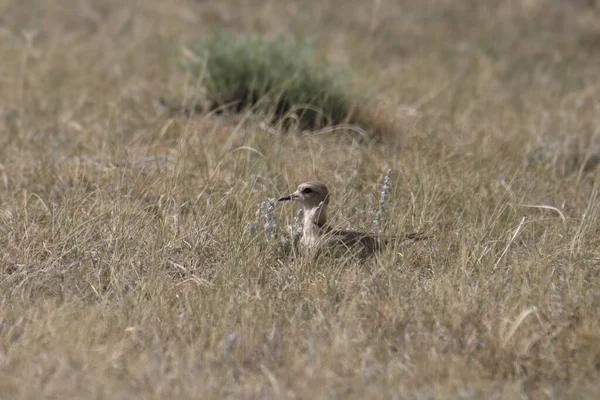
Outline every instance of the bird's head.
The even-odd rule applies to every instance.
[[[296,201],[300,203],[308,210],[319,207],[321,203],[326,206],[329,202],[329,193],[327,188],[323,183],[315,181],[311,181],[299,185],[296,191],[288,195],[280,197],[277,201]]]

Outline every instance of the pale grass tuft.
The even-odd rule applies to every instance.
[[[260,221],[262,213],[262,209],[264,208],[264,202],[261,202],[258,207],[255,213],[255,218],[252,222],[250,226],[249,232],[251,236],[255,236],[258,234],[260,227]]]
[[[278,235],[278,227],[276,218],[274,214],[275,204],[276,199],[270,197],[265,203],[265,210],[266,208],[265,217],[265,235],[267,243],[268,243],[275,239]]]
[[[382,187],[379,204],[379,207],[374,219],[373,224],[375,233],[379,233],[382,218],[385,210],[385,204],[388,199],[391,186],[391,176],[392,170],[388,169],[386,173]]]

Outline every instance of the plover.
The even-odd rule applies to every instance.
[[[426,238],[419,234],[410,234],[400,238],[385,238],[363,232],[347,229],[341,230],[332,228],[328,225],[327,216],[327,209],[330,201],[329,192],[325,184],[317,181],[313,181],[300,184],[294,193],[280,197],[277,201],[297,201],[304,207],[303,230],[299,243],[300,250],[304,253],[319,252],[324,251],[332,255],[351,254],[362,256],[372,254],[380,250],[386,244],[391,241],[419,240]]]

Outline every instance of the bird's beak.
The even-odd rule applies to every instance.
[[[295,191],[294,193],[284,196],[280,197],[277,201],[291,201],[295,200],[299,198],[298,194]]]

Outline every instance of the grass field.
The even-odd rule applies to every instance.
[[[549,0],[463,1],[436,0],[238,1],[85,1],[0,0],[0,399],[222,399],[354,399],[377,398],[408,399],[596,399],[600,390],[600,198],[596,186],[600,156],[600,10],[594,2]],[[198,79],[178,61],[215,27],[242,34],[284,35],[312,43],[316,54],[350,70],[352,90],[369,98],[365,111],[373,125],[387,127],[377,140],[366,141],[351,129],[314,133],[271,128],[255,113],[236,116],[161,114],[154,108],[158,98],[179,99],[182,108],[201,91]],[[423,230],[431,239],[388,251],[367,261],[323,258],[315,261],[280,254],[273,243],[247,234],[261,201],[287,193],[303,180],[322,179],[332,191],[331,213],[336,225],[372,229],[384,175],[392,168],[392,186],[381,227],[386,236]],[[280,230],[293,221],[297,208],[279,203],[275,211]]]

